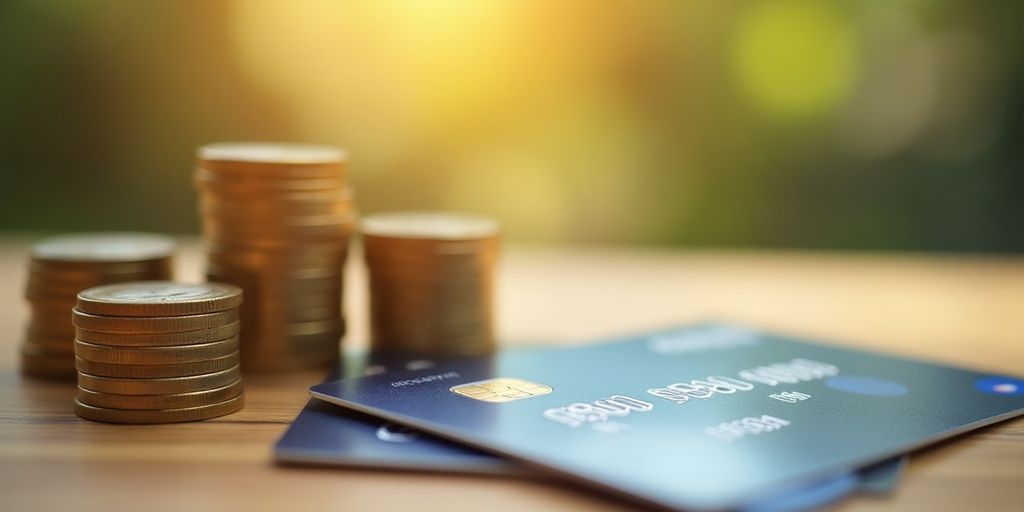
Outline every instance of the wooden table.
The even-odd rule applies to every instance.
[[[728,319],[847,344],[1020,375],[1024,369],[1024,258],[819,253],[540,248],[509,249],[502,266],[500,297],[501,334],[506,343],[584,343],[589,339],[708,318]],[[630,506],[586,489],[558,482],[397,472],[275,467],[270,458],[271,446],[307,400],[306,387],[322,377],[317,373],[245,378],[249,402],[244,411],[224,418],[191,424],[130,427],[95,423],[76,418],[70,410],[74,386],[25,379],[18,373],[16,353],[27,311],[21,299],[27,245],[24,240],[0,240],[0,333],[0,505],[5,510],[80,510],[85,509],[210,510],[227,508],[261,510],[437,510],[617,510]],[[839,507],[846,510],[1020,510],[1024,503],[1024,420],[1007,422],[915,456],[896,494],[888,499],[854,498]],[[366,328],[362,270],[352,267],[347,303],[352,332],[347,344],[365,344]],[[199,278],[199,255],[192,244],[179,259],[179,277]]]

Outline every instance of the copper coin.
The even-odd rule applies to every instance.
[[[20,368],[24,374],[34,377],[61,380],[73,380],[76,375],[74,367],[74,357],[63,354],[56,354],[44,351],[38,347],[31,345],[22,345],[20,352]]]
[[[185,393],[212,389],[225,386],[237,381],[240,377],[239,367],[235,367],[213,373],[182,377],[164,378],[144,378],[138,379],[105,377],[79,372],[78,381],[79,387],[93,392],[123,395],[163,395]],[[93,405],[104,405],[87,402]]]
[[[228,355],[238,350],[238,337],[226,340],[192,345],[161,347],[115,347],[104,345],[99,345],[75,340],[75,355],[80,359],[95,362],[134,365],[157,365],[189,363],[213,359]]]
[[[493,219],[484,217],[434,212],[397,212],[366,216],[360,222],[360,232],[370,236],[403,239],[464,240],[472,240],[492,237],[498,234],[501,226]]]
[[[342,167],[329,168],[322,177],[297,177],[289,174],[285,171],[276,173],[270,172],[261,174],[255,173],[250,174],[212,171],[201,167],[196,169],[193,175],[193,180],[196,187],[202,190],[208,189],[213,190],[235,188],[244,191],[250,191],[268,194],[274,194],[280,192],[303,191],[330,191],[339,193],[338,199],[351,200],[351,194],[344,192],[347,187],[345,180],[345,173]]]
[[[157,410],[126,410],[97,407],[84,404],[76,399],[74,407],[76,415],[89,420],[112,423],[135,424],[150,424],[173,423],[195,421],[213,418],[233,413],[241,409],[244,404],[244,393],[218,403],[184,408]]]
[[[27,344],[49,353],[74,356],[74,340],[73,336],[59,337],[41,336],[33,335],[30,331],[26,336],[24,342]]]
[[[223,142],[204,145],[197,149],[196,157],[200,167],[215,172],[239,172],[247,174],[267,173],[276,174],[286,173],[290,176],[314,176],[321,175],[326,171],[335,172],[338,167],[347,161],[348,155],[343,149],[325,145],[259,142]]]
[[[149,281],[104,285],[83,290],[78,294],[76,309],[81,312],[96,315],[139,317],[165,317],[203,314],[225,311],[239,306],[242,302],[242,290],[235,286],[218,283],[179,283],[168,281]]]
[[[288,355],[272,354],[254,354],[244,357],[242,361],[242,371],[247,374],[260,373],[278,373],[301,370],[320,369],[330,367],[338,363],[340,359],[340,350],[336,349],[330,350]]]
[[[77,399],[81,404],[97,407],[125,410],[161,410],[194,407],[218,403],[241,394],[243,390],[242,381],[236,378],[233,382],[216,388],[182,393],[150,395],[131,395],[104,393],[86,389],[80,386],[77,389]]]
[[[73,339],[77,339],[94,344],[128,347],[148,347],[171,346],[198,344],[224,340],[237,336],[240,331],[241,322],[237,321],[224,326],[207,329],[175,333],[156,334],[134,333],[113,333],[92,331],[81,329],[75,329]]]
[[[145,334],[176,333],[222,327],[238,321],[238,309],[231,309],[226,311],[193,315],[153,317],[133,317],[93,315],[76,310],[72,310],[72,323],[78,328],[93,331],[113,333]]]
[[[175,246],[174,239],[165,236],[143,233],[92,233],[65,235],[49,238],[33,245],[32,257],[37,260],[44,260],[48,262],[138,262],[168,258],[172,256]]]
[[[114,363],[101,363],[75,358],[74,365],[78,371],[93,375],[118,378],[166,378],[198,375],[216,372],[228,369],[239,364],[239,353],[235,352],[228,355],[211,359],[189,363],[150,365],[137,365]]]

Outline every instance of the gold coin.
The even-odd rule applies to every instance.
[[[34,377],[61,380],[73,380],[76,375],[74,367],[74,357],[63,354],[56,354],[47,352],[36,346],[23,344],[20,350],[20,363],[21,371],[26,375]]]
[[[79,372],[78,381],[79,387],[93,392],[123,395],[162,395],[194,392],[226,386],[240,378],[239,368],[236,366],[225,370],[213,373],[182,377],[166,378],[146,378],[138,379],[105,377]],[[85,402],[94,405],[105,406],[89,402]]]
[[[177,333],[222,327],[238,321],[238,308],[219,312],[193,315],[154,317],[126,317],[93,315],[76,310],[72,310],[72,322],[75,327],[86,330],[113,333],[146,334]]]
[[[76,309],[81,312],[96,315],[139,317],[163,317],[193,315],[225,311],[239,306],[242,302],[242,290],[235,286],[218,283],[203,283],[189,284],[166,281],[150,281],[105,285],[87,289],[78,293]]]
[[[225,340],[237,336],[240,331],[241,322],[237,321],[221,327],[175,333],[156,334],[134,333],[115,333],[91,331],[82,329],[75,329],[73,339],[77,339],[94,344],[127,347],[151,347],[189,345]]]
[[[218,403],[183,408],[159,410],[126,410],[97,407],[84,404],[76,399],[74,408],[77,415],[83,418],[95,421],[113,423],[136,424],[154,424],[196,421],[218,417],[236,412],[244,406],[244,393]]]
[[[189,363],[167,364],[151,365],[153,364],[139,365],[112,363],[103,363],[84,360],[80,358],[75,358],[74,365],[78,371],[97,376],[120,378],[164,378],[181,377],[211,373],[226,370],[239,364],[239,353],[235,352],[228,355],[211,359]]]
[[[80,359],[94,362],[133,365],[157,365],[189,363],[212,359],[228,355],[238,350],[238,337],[227,340],[191,345],[160,347],[115,347],[104,345],[99,345],[75,340],[75,355]]]

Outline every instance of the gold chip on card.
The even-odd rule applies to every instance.
[[[451,392],[476,400],[497,403],[513,401],[548,394],[554,391],[551,387],[516,378],[497,378],[450,387]]]

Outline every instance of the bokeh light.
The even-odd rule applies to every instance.
[[[840,4],[810,0],[772,0],[748,4],[736,25],[734,64],[739,84],[751,101],[769,113],[782,118],[801,118],[826,112],[843,100],[851,88],[856,72],[857,57],[853,31],[838,9]]]
[[[132,228],[195,234],[198,226],[190,174],[195,146],[220,139],[305,141],[346,146],[352,155],[351,174],[361,211],[452,209],[499,216],[514,242],[993,251],[1024,251],[1024,235],[1014,221],[1024,215],[1019,168],[1024,46],[1016,21],[1024,8],[1011,3],[977,9],[955,2],[816,2],[808,0],[606,2],[598,5],[580,0],[413,1],[231,0],[160,3],[98,0],[87,7],[44,0],[0,4],[0,58],[6,77],[0,84],[5,186],[0,188],[0,229],[30,231]]]

